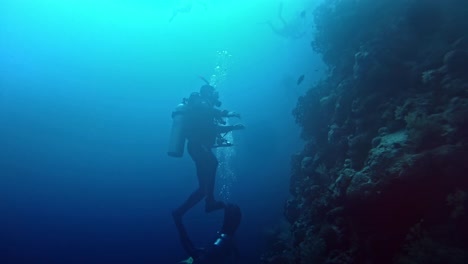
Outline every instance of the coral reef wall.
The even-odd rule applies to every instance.
[[[293,113],[302,130],[302,136],[306,143],[302,151],[291,158],[290,198],[286,203],[284,215],[289,224],[281,230],[272,233],[268,240],[270,251],[264,254],[262,263],[298,263],[303,264],[330,263],[468,263],[468,18],[468,0],[326,0],[315,11],[316,33],[310,47],[320,53],[329,68],[329,75],[299,98]]]

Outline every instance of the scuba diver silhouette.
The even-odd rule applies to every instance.
[[[221,105],[218,93],[213,86],[206,84],[201,87],[199,92],[192,93],[188,99],[184,99],[182,103],[178,105],[173,113],[173,123],[169,148],[168,155],[175,157],[182,157],[185,146],[187,140],[187,150],[195,164],[199,186],[186,200],[183,204],[173,211],[172,215],[177,225],[182,224],[182,218],[185,213],[205,198],[205,211],[210,212],[224,208],[224,203],[220,201],[216,201],[214,197],[215,178],[216,176],[218,161],[212,150],[215,147],[222,147],[233,146],[221,135],[234,130],[244,129],[243,124],[231,125],[225,125],[224,118],[231,117],[241,117],[238,113],[218,109]]]
[[[205,248],[196,248],[191,241],[183,224],[181,223],[176,224],[179,232],[181,242],[186,253],[191,257],[186,260],[179,263],[204,264],[238,263],[239,259],[239,252],[235,243],[234,238],[235,233],[240,224],[242,215],[239,206],[232,204],[226,204],[224,211],[224,215],[223,224],[213,243],[212,243]]]
[[[169,18],[169,23],[173,21],[177,15],[181,14],[182,13],[188,13],[192,10],[194,3],[194,2],[199,4],[203,6],[205,9],[206,11],[207,7],[206,3],[202,2],[203,1],[185,0],[179,0],[177,4],[173,9],[173,13],[170,19]]]
[[[267,21],[266,23],[274,33],[282,37],[294,39],[298,39],[301,38],[307,34],[306,12],[307,11],[303,10],[298,17],[293,20],[289,22],[286,21],[283,16],[283,2],[279,2],[278,11],[277,15],[278,19],[281,23],[280,27],[275,26],[271,21]]]

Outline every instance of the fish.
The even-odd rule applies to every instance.
[[[300,76],[297,80],[297,85],[300,85],[303,81],[305,76],[304,75],[304,74]]]

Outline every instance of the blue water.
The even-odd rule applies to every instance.
[[[235,154],[228,162],[233,174],[227,178],[218,175],[216,196],[239,205],[244,214],[237,236],[243,263],[257,263],[262,250],[264,230],[279,221],[288,192],[290,155],[302,148],[298,129],[291,115],[296,99],[321,76],[320,57],[313,53],[310,46],[311,34],[297,40],[286,39],[274,34],[263,22],[275,18],[279,2],[267,0],[249,1],[205,1],[206,6],[194,4],[191,12],[179,14],[169,23],[175,1],[111,0],[54,0],[32,1],[2,0],[0,4],[0,263],[175,263],[187,257],[180,244],[170,212],[181,203],[197,185],[194,166],[188,155],[178,159],[166,155],[171,123],[171,111],[181,100],[204,84],[197,76],[209,77],[214,73],[220,51],[226,51],[231,55],[223,83],[219,87],[223,107],[240,112],[247,129],[235,132]],[[194,242],[200,246],[210,242],[221,223],[222,215],[217,212],[207,215],[200,204],[187,214],[185,221]],[[286,17],[293,17],[306,8],[311,8],[309,1],[287,1],[284,7]],[[300,74],[305,74],[304,82],[298,87],[295,82]],[[220,192],[223,186],[229,188],[229,193]]]

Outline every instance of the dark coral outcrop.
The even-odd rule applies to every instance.
[[[468,20],[464,18],[468,11],[468,2],[463,0],[431,1],[405,0],[332,0],[323,2],[315,12],[316,35],[311,46],[322,55],[330,74],[299,99],[293,113],[302,130],[302,136],[306,143],[302,152],[292,156],[291,197],[285,204],[285,217],[289,224],[277,240],[282,246],[264,254],[263,263],[297,263],[301,264],[324,263],[403,263],[468,263],[468,115]]]

